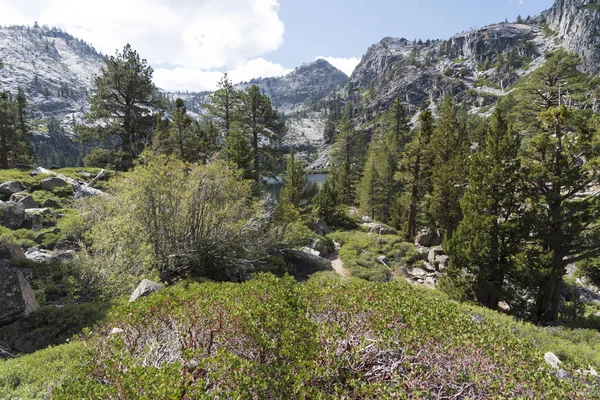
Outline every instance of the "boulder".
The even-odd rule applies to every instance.
[[[430,250],[428,256],[428,262],[433,265],[435,266],[436,264],[436,257],[441,256],[445,255],[445,254],[444,250],[440,247],[436,247],[431,249]]]
[[[164,287],[163,285],[147,279],[144,279],[131,295],[128,302],[134,302],[140,298],[147,296],[153,293],[161,291]]]
[[[16,193],[21,192],[26,189],[19,182],[15,181],[8,181],[1,184],[0,185],[0,200],[5,199],[9,199],[12,195]]]
[[[30,261],[37,263],[44,264],[53,264],[59,262],[59,258],[53,253],[48,251],[42,250],[35,248],[33,248],[28,250],[25,254],[26,258]]]
[[[544,356],[546,363],[554,369],[558,369],[558,365],[562,363],[558,357],[553,353],[551,352],[547,352]]]
[[[439,255],[435,257],[434,265],[439,272],[444,272],[447,268],[449,261],[449,256],[445,255]]]
[[[55,252],[62,252],[73,251],[75,252],[80,250],[80,246],[77,242],[71,241],[59,241],[54,248]]]
[[[42,205],[43,208],[51,208],[56,209],[61,208],[60,204],[56,201],[52,199],[46,199]]]
[[[310,275],[322,271],[333,271],[332,265],[330,260],[311,254],[302,251],[292,250],[284,250],[283,252],[284,261],[288,266],[292,275],[298,279],[305,279]]]
[[[327,256],[329,252],[329,250],[325,243],[320,239],[316,238],[315,238],[313,239],[312,239],[310,244],[308,247],[311,249],[315,250],[320,253],[319,255],[323,256]]]
[[[328,234],[333,232],[333,229],[327,225],[327,223],[322,219],[318,219],[316,222],[312,223],[308,223],[307,226],[314,232],[318,235],[324,236]]]
[[[407,269],[407,273],[412,277],[422,278],[426,276],[428,276],[427,275],[426,271],[421,268],[417,268],[411,268]]]
[[[19,229],[25,220],[25,208],[23,204],[12,202],[0,202],[0,225],[1,225],[10,229]]]
[[[25,220],[21,226],[21,228],[28,229],[30,229],[34,231],[38,231],[42,229],[43,227],[43,218],[41,214],[34,214],[26,213],[26,215]]]
[[[436,267],[428,262],[423,262],[423,269],[428,272],[432,273],[436,272]]]
[[[321,253],[318,251],[309,247],[304,247],[302,250],[303,252],[314,255],[315,256],[321,256]]]
[[[364,226],[369,230],[369,234],[388,235],[393,235],[397,232],[381,224],[372,222],[366,222],[368,223],[363,223],[363,227]]]
[[[64,187],[68,185],[68,183],[64,180],[60,178],[56,177],[51,177],[43,180],[40,184],[41,189],[47,191],[53,191],[55,188],[60,187]]]
[[[26,193],[16,193],[11,196],[10,201],[20,203],[24,205],[25,209],[35,208],[39,207],[38,206],[33,198],[30,194]]]
[[[21,270],[5,263],[0,264],[0,305],[0,327],[9,324],[28,315],[40,307],[35,297],[35,293],[25,278]]]
[[[421,246],[426,247],[430,247],[439,246],[441,243],[441,239],[437,231],[429,230],[421,230],[417,235],[415,239],[415,244]]]
[[[23,249],[19,246],[6,244],[0,244],[0,260],[15,261],[25,261],[26,259]]]

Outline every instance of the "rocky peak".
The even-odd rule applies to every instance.
[[[300,66],[290,73],[282,77],[275,77],[255,79],[246,84],[237,85],[242,89],[250,84],[256,84],[270,97],[274,105],[284,112],[298,111],[318,102],[336,90],[340,89],[345,86],[348,80],[348,76],[325,60],[320,59],[313,62]]]

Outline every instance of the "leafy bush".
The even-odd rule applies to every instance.
[[[267,253],[270,240],[268,233],[269,215],[265,213],[261,203],[252,198],[250,181],[241,181],[239,171],[232,169],[228,164],[217,163],[206,166],[186,164],[178,160],[164,156],[149,158],[127,175],[114,179],[111,183],[111,196],[93,198],[82,205],[87,223],[91,228],[87,236],[98,265],[104,263],[103,270],[137,276],[156,271],[168,276],[187,273],[227,280],[242,275],[253,266],[247,261],[259,258]]]
[[[265,275],[244,284],[182,284],[115,310],[104,326],[86,336],[83,367],[61,383],[52,393],[54,398],[323,398],[433,398],[555,398],[588,399],[599,395],[597,388],[575,371],[576,365],[564,362],[569,379],[559,380],[546,368],[541,352],[527,340],[515,335],[507,317],[449,301],[443,294],[414,287],[400,281],[375,284],[352,279],[344,280],[328,278],[321,274],[305,284],[296,284],[291,278],[279,279]],[[107,335],[114,326],[123,329],[121,334]]]

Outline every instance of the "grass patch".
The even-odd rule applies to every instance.
[[[372,281],[389,281],[395,273],[399,273],[401,269],[421,266],[421,256],[411,243],[405,243],[401,237],[393,235],[380,236],[374,234],[370,235],[364,232],[337,232],[327,236],[342,245],[339,254],[345,266],[354,277]],[[382,256],[386,256],[387,260],[385,265],[378,259]]]

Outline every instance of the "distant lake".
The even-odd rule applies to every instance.
[[[280,201],[280,193],[283,186],[283,181],[281,177],[274,178],[270,178],[267,182],[266,192],[274,197],[276,201]],[[313,174],[308,174],[308,182],[309,186],[315,184],[321,189],[324,182],[325,182],[328,176],[328,173],[317,173]]]

